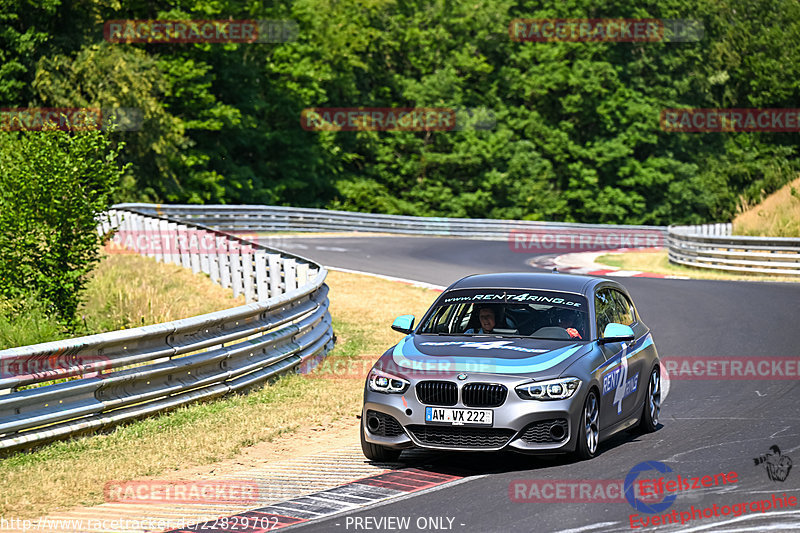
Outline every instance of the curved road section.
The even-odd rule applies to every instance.
[[[319,531],[534,531],[538,532],[631,531],[800,531],[800,465],[800,432],[798,324],[800,320],[800,284],[631,278],[624,280],[644,320],[651,328],[662,360],[672,361],[670,393],[662,408],[660,429],[649,435],[624,434],[602,444],[598,458],[578,463],[567,457],[540,458],[510,454],[407,454],[406,466],[441,476],[454,476],[458,480],[286,528],[308,533]],[[531,254],[513,253],[506,243],[441,238],[403,237],[284,238],[280,246],[326,265],[445,285],[468,274],[528,270]]]

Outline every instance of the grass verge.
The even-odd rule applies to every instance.
[[[32,298],[22,301],[11,301],[0,299],[0,350],[55,340],[61,339],[69,336],[65,326],[51,316],[45,306],[40,302]]]
[[[695,279],[753,281],[769,281],[800,282],[797,277],[783,276],[776,276],[764,274],[738,274],[706,270],[670,263],[666,249],[657,251],[639,252],[629,252],[617,254],[607,254],[599,256],[595,261],[597,263],[622,269],[688,277]]]
[[[71,337],[159,323],[227,309],[245,303],[244,297],[233,298],[230,290],[215,284],[206,275],[196,275],[180,266],[158,263],[154,259],[132,254],[112,254],[104,253],[100,262],[91,275],[78,314],[80,329],[73,333],[68,332],[59,322],[49,317],[43,306],[35,301],[27,301],[14,308],[7,302],[0,302],[0,349],[58,340]]]
[[[363,376],[346,375],[337,379],[325,379],[330,376],[286,376],[269,385],[245,395],[235,395],[214,401],[181,408],[172,412],[117,428],[110,433],[55,443],[32,453],[19,454],[0,460],[0,517],[30,518],[82,505],[95,505],[103,502],[103,488],[106,482],[157,476],[198,465],[210,464],[236,456],[248,446],[290,434],[303,427],[325,425],[343,418],[353,418],[360,412]],[[388,327],[396,315],[410,313],[420,316],[438,294],[432,291],[367,276],[330,272],[327,280],[337,344],[327,361],[345,361],[362,356],[378,356],[402,337]]]
[[[156,262],[154,259],[132,254],[104,254],[102,261],[93,273],[84,296],[85,300],[78,313],[83,316],[88,331],[93,333],[160,323],[226,309],[245,304],[244,296],[234,299],[231,291],[214,283],[205,275],[198,275],[181,266]]]
[[[756,206],[738,215],[733,221],[733,232],[737,235],[783,237],[800,237],[800,178],[797,178],[769,196]]]

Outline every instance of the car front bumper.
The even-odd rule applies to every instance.
[[[365,440],[373,444],[399,449],[413,447],[459,451],[496,451],[505,449],[534,454],[563,453],[574,451],[576,445],[580,418],[587,387],[583,383],[581,387],[571,398],[564,400],[524,400],[518,397],[510,385],[506,401],[499,407],[468,407],[460,403],[448,407],[456,409],[490,409],[494,412],[492,426],[435,424],[425,421],[425,405],[418,400],[413,385],[403,394],[384,394],[365,389],[361,429]],[[384,417],[391,417],[397,425]],[[552,429],[556,425],[561,428]]]

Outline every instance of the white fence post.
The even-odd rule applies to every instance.
[[[143,256],[147,256],[146,249],[140,249],[140,243],[143,241],[140,237],[144,235],[144,218],[137,214],[131,216],[131,225],[130,230],[132,238],[133,250]]]
[[[195,270],[192,264],[191,257],[191,251],[187,233],[187,227],[182,224],[178,224],[176,230],[176,236],[179,253],[179,258],[181,266],[185,268],[191,268],[195,274],[200,270]]]
[[[285,258],[283,261],[284,270],[285,290],[286,292],[297,289],[297,284],[296,263],[295,259]]]
[[[298,286],[302,286],[310,281],[309,276],[309,267],[308,263],[302,262],[297,264],[297,270],[296,268],[297,276],[297,280]]]
[[[172,222],[167,222],[167,232],[166,239],[169,244],[169,251],[168,262],[175,265],[181,265],[181,259],[179,238],[177,228],[179,224]]]
[[[246,301],[249,302],[257,301],[257,296],[255,290],[255,277],[253,256],[254,250],[252,246],[246,243],[242,250],[241,256],[242,262],[242,267],[243,285]]]
[[[281,267],[281,258],[279,254],[268,254],[268,264],[269,286],[269,297],[275,297],[283,294],[283,285],[281,281],[282,268]]]
[[[235,298],[242,294],[243,287],[242,278],[242,259],[241,246],[238,240],[234,239],[230,239],[228,242],[229,259],[231,281],[233,292]]]
[[[100,214],[101,220],[98,226],[98,231],[100,236],[107,234],[112,228],[112,224],[110,221],[111,211]]]
[[[155,225],[153,224],[153,220],[148,217],[142,217],[143,227],[143,238],[138,242],[143,242],[145,246],[145,252],[148,257],[155,258],[156,256],[154,248],[152,243],[153,235],[156,231]]]
[[[270,296],[268,281],[269,272],[268,271],[268,255],[264,250],[259,250],[254,253],[255,266],[256,298],[259,302],[268,299]]]
[[[208,249],[209,245],[207,241],[207,232],[203,230],[197,230],[198,253],[200,258],[200,270],[211,277],[212,273],[212,265],[211,256]]]
[[[157,262],[168,262],[169,252],[168,243],[168,239],[165,238],[167,233],[167,226],[168,222],[165,220],[154,220],[154,233],[150,242],[154,249],[155,258]]]
[[[229,244],[228,238],[223,236],[215,236],[216,255],[219,263],[219,282],[222,287],[227,289],[231,287],[231,270]]]

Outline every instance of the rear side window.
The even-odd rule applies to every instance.
[[[611,293],[615,301],[616,317],[615,322],[631,326],[635,321],[635,313],[632,304],[624,294],[616,290],[610,290]]]
[[[595,308],[598,337],[602,337],[603,332],[609,323],[618,321],[617,303],[610,289],[605,288],[599,290],[595,296]]]

